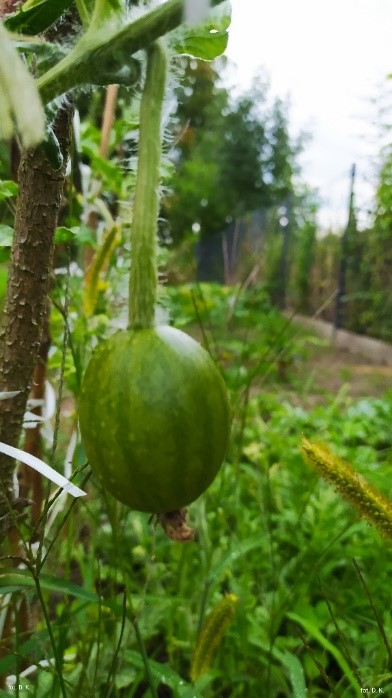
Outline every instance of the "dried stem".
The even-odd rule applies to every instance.
[[[107,159],[109,151],[109,147],[110,137],[116,110],[118,91],[118,85],[110,85],[107,87],[101,129],[101,139],[99,149],[99,154],[101,158]],[[88,215],[87,222],[87,226],[92,230],[95,236],[98,225],[99,218],[96,209],[92,208]],[[84,268],[87,272],[93,263],[94,253],[92,246],[86,246],[84,257]],[[92,186],[92,193],[93,199],[100,194],[101,184],[95,181]]]

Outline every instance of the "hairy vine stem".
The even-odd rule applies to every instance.
[[[106,27],[99,28],[96,23],[83,35],[67,56],[38,79],[37,83],[43,102],[47,103],[64,93],[79,85],[94,81],[102,71],[104,65],[113,63],[113,58],[119,59],[120,63],[126,63],[133,54],[139,50],[146,48],[158,39],[178,27],[183,19],[183,0],[169,0],[130,23],[124,24],[124,18],[119,11],[119,26],[110,30]],[[212,0],[211,5],[220,5],[224,0]]]
[[[147,52],[147,72],[141,101],[139,135],[138,167],[133,208],[133,214],[131,230],[131,262],[129,286],[129,328],[146,329],[154,325],[158,281],[157,268],[157,241],[156,237],[159,208],[159,193],[162,133],[161,133],[162,109],[166,82],[167,62],[166,51],[161,42],[156,42]]]

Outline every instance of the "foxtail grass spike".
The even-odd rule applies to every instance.
[[[310,465],[347,501],[354,506],[358,513],[370,524],[376,527],[384,538],[392,540],[392,503],[355,470],[352,465],[342,459],[332,452],[329,447],[322,443],[310,443],[305,437],[302,442],[302,453],[306,462]]]
[[[200,678],[206,672],[210,666],[215,652],[221,642],[226,629],[233,617],[239,600],[237,596],[233,594],[227,594],[224,598],[219,601],[207,618],[202,628],[195,647],[192,659],[190,671],[190,677],[193,682]]]

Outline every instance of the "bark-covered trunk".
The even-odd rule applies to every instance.
[[[0,0],[0,16],[4,16],[13,12],[17,9],[18,5],[21,5],[20,0]]]
[[[65,166],[68,159],[72,108],[68,106],[59,111],[55,127],[55,131],[64,157],[64,166],[55,171],[49,163],[42,148],[32,149],[22,153],[18,174],[20,191],[16,206],[15,229],[9,272],[6,303],[0,335],[0,391],[20,391],[17,396],[0,402],[0,440],[12,446],[18,446],[26,403],[35,364],[38,356],[45,317],[47,297],[50,284],[54,244],[54,233],[57,226],[65,176]],[[22,504],[14,501],[12,484],[13,480],[14,462],[8,457],[0,454],[0,541],[10,524],[9,507],[6,501],[7,494],[16,509]]]
[[[42,505],[44,497],[43,476],[39,473],[26,465],[21,464],[18,474],[19,486],[19,494],[22,499],[30,497],[32,500],[31,515],[30,520],[33,528],[37,523],[41,514]],[[49,303],[47,303],[46,313],[38,355],[38,359],[33,371],[31,390],[29,396],[30,399],[42,401],[45,397],[47,366],[48,354],[50,346],[49,321]],[[28,453],[38,458],[42,458],[42,448],[41,423],[37,422],[34,427],[27,428],[22,449]],[[32,414],[42,415],[42,408],[40,406],[31,408]]]

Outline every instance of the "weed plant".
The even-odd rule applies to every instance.
[[[343,390],[307,412],[302,406],[295,367],[305,358],[305,340],[270,305],[262,289],[254,288],[238,294],[238,289],[205,285],[167,289],[166,303],[177,326],[184,327],[204,341],[219,364],[232,393],[233,435],[227,461],[212,486],[190,509],[190,520],[197,530],[197,541],[183,545],[171,542],[144,515],[127,510],[102,491],[93,475],[88,482],[89,497],[70,508],[68,501],[51,516],[52,506],[41,540],[42,563],[38,574],[35,566],[21,563],[1,571],[2,623],[10,607],[16,620],[22,607],[35,618],[35,633],[26,636],[17,626],[2,651],[0,671],[19,698],[83,697],[116,698],[171,696],[178,698],[320,698],[324,696],[355,697],[365,690],[388,693],[392,688],[390,636],[392,631],[390,597],[392,566],[389,547],[303,460],[300,449],[302,435],[326,442],[388,496],[391,477],[390,425],[392,418],[392,390],[380,398],[349,399]],[[82,355],[75,343],[66,361],[68,389],[74,386],[73,355]],[[35,556],[38,544],[29,542],[32,531],[22,527],[26,555]],[[84,469],[85,456],[79,444],[73,456],[73,467]],[[60,442],[58,460],[68,444]]]

